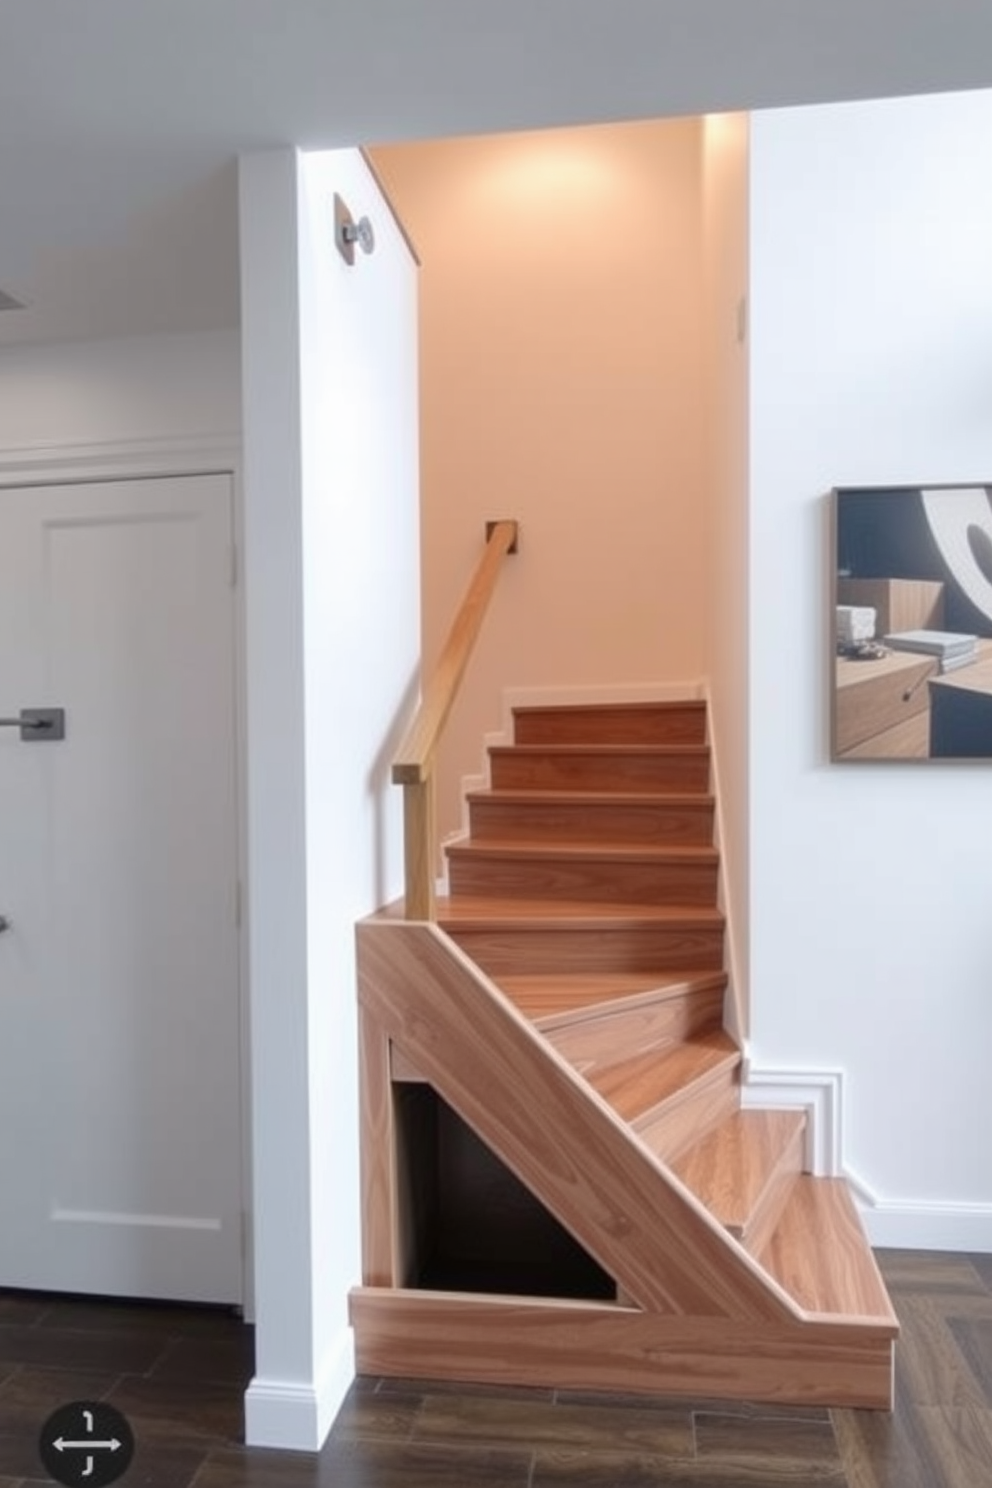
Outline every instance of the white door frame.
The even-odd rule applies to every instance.
[[[0,448],[0,502],[5,489],[148,478],[219,474],[231,476],[233,491],[233,536],[236,568],[234,637],[235,641],[236,845],[239,891],[238,956],[238,987],[241,1067],[242,1191],[244,1197],[243,1254],[243,1309],[246,1320],[254,1318],[254,1296],[251,1107],[251,1045],[249,979],[248,875],[246,789],[248,748],[246,698],[245,602],[241,558],[244,548],[244,515],[240,444],[229,436],[201,437],[194,439],[168,438],[72,445],[53,444],[16,448]]]

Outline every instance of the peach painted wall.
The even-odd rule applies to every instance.
[[[748,965],[748,373],[746,340],[748,251],[748,120],[746,114],[707,116],[703,128],[704,310],[705,362],[704,441],[707,485],[711,500],[712,625],[710,666],[711,720],[719,771],[720,845],[726,883],[730,961],[742,1032],[747,1029]]]
[[[706,670],[710,579],[705,550],[701,401],[701,122],[690,119],[379,147],[371,155],[421,255],[423,650],[429,668],[483,544],[485,519],[512,515],[522,523],[521,553],[509,560],[440,756],[439,825],[442,836],[459,827],[461,778],[480,769],[483,735],[499,726],[503,687],[696,681]]]

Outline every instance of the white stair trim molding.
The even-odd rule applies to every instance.
[[[484,735],[480,772],[461,778],[461,827],[444,838],[444,845],[465,839],[469,834],[468,794],[489,788],[489,749],[513,744],[513,711],[514,707],[569,706],[677,701],[708,699],[708,680],[696,679],[679,683],[638,683],[511,686],[503,688],[501,696],[501,724],[499,728]]]
[[[748,1015],[741,989],[743,985],[741,976],[734,919],[727,889],[727,863],[724,848],[725,836],[722,811],[723,796],[716,738],[712,728],[713,704],[710,684],[708,678],[702,685],[702,693],[707,705],[707,739],[710,751],[711,789],[714,799],[714,845],[719,853],[718,862],[717,906],[724,916],[724,959],[728,980],[724,1003],[724,1021],[728,1032],[742,1048],[746,1045]]]
[[[918,1250],[938,1250],[955,1252],[992,1253],[992,1203],[881,1197],[856,1173],[845,1166],[844,1174],[855,1197],[867,1236],[872,1247]]]
[[[792,1070],[781,1068],[758,1068],[753,1065],[745,1049],[741,1095],[743,1108],[804,1109],[807,1115],[805,1164],[807,1170],[815,1176],[832,1177],[843,1176],[843,1072],[839,1070]]]
[[[852,1192],[868,1239],[872,1247],[914,1250],[945,1250],[951,1252],[992,1253],[992,1203],[885,1196],[878,1192],[844,1160],[844,1075],[842,1070],[796,1070],[754,1067],[745,1051],[741,1095],[743,1108],[801,1108],[807,1113],[806,1168],[816,1176],[845,1178]]]
[[[320,1452],[355,1376],[354,1338],[351,1327],[345,1327],[336,1336],[317,1379],[313,1381],[292,1381],[255,1376],[245,1392],[245,1440],[248,1447],[265,1447],[312,1452]]]

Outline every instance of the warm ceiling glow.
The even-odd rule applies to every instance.
[[[591,140],[542,140],[530,136],[519,141],[504,141],[499,147],[481,152],[483,156],[472,179],[472,187],[488,197],[504,196],[519,204],[522,198],[543,199],[549,193],[604,191],[615,185],[619,164],[618,154]]]

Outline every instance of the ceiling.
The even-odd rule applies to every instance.
[[[988,0],[456,0],[187,0],[0,0],[0,288],[29,304],[27,310],[0,313],[0,343],[213,328],[238,323],[236,157],[241,152],[295,144],[308,148],[500,130],[990,86],[992,82],[992,3]]]

